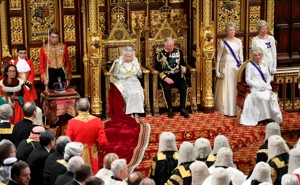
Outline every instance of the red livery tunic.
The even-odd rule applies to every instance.
[[[70,137],[71,141],[80,142],[84,144],[84,148],[82,153],[82,157],[84,160],[86,164],[90,164],[92,167],[93,173],[96,174],[99,169],[98,166],[98,148],[107,144],[107,140],[101,120],[101,119],[91,115],[87,112],[81,112],[78,116],[68,121],[66,135]]]
[[[47,80],[47,65],[48,63],[48,68],[52,68],[56,69],[63,68],[67,80],[71,80],[72,79],[71,66],[69,58],[68,50],[67,45],[62,43],[59,43],[55,45],[47,44],[41,47],[40,52],[39,58],[40,60],[40,67],[41,81]]]
[[[23,93],[24,99],[24,103],[26,103],[29,101],[33,101],[37,100],[37,96],[34,85],[33,83],[34,83],[35,74],[34,65],[32,61],[33,60],[28,59],[24,60],[27,62],[24,64],[25,63],[18,62],[21,60],[19,59],[18,58],[11,62],[11,63],[16,66],[19,74],[19,78],[23,80],[25,85],[29,85],[30,86],[28,90],[28,88],[23,88],[24,90],[24,95]],[[28,66],[25,67],[20,65],[27,65],[26,64],[27,63]]]

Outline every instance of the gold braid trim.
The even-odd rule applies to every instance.
[[[56,161],[61,164],[67,168],[68,164],[64,159],[61,159]]]
[[[212,154],[210,154],[207,159],[207,161],[212,162],[214,162],[216,160],[216,156],[215,156]]]
[[[166,155],[164,153],[160,152],[161,153],[158,153],[157,157],[158,161],[162,160],[166,160]]]
[[[184,185],[183,182],[182,176],[181,178],[179,175],[175,175],[175,174],[171,176],[170,179],[169,181],[168,179],[167,184],[171,184],[169,185],[174,184],[170,181],[172,178],[172,180],[176,181],[179,185]]]
[[[272,183],[276,183],[275,182],[277,178],[277,173],[275,169],[271,167],[271,173]]]
[[[176,168],[179,170],[179,171],[182,178],[190,177],[191,175],[191,174],[190,170],[186,170],[184,166],[180,166]]]
[[[151,169],[152,173],[151,174],[153,177],[155,175],[156,163],[157,162],[153,161],[151,167],[152,171]]]
[[[258,153],[264,153],[268,154],[268,149],[262,149],[257,152]]]

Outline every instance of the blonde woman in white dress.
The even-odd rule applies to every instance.
[[[225,30],[228,36],[224,40],[220,42],[218,48],[217,53],[216,74],[217,80],[215,88],[215,94],[216,110],[225,115],[230,116],[237,116],[236,95],[237,70],[242,63],[243,59],[243,49],[241,40],[235,37],[235,32],[236,24],[231,22],[226,24]]]
[[[273,79],[273,75],[276,73],[277,63],[276,42],[273,36],[269,35],[268,34],[268,24],[265,20],[261,20],[257,22],[257,26],[256,26],[258,34],[257,36],[252,39],[252,47],[256,46],[261,48],[263,52],[263,58],[262,60],[267,62],[269,67],[268,68],[270,73]]]
[[[116,86],[121,93],[124,99],[125,103],[125,114],[132,115],[136,120],[139,124],[139,113],[144,113],[144,96],[143,89],[139,80],[138,77],[142,78],[142,71],[139,63],[135,55],[135,51],[130,47],[125,47],[122,52],[123,52],[119,59],[115,60],[110,70],[112,74],[111,82]]]

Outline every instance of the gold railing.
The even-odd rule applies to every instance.
[[[281,108],[282,109],[286,111],[299,111],[300,105],[300,92],[298,89],[298,83],[300,83],[299,78],[300,67],[296,67],[292,68],[279,68],[276,73],[275,76],[275,80],[279,85],[279,90],[278,94],[279,104]]]

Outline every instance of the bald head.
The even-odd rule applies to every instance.
[[[36,111],[36,104],[33,102],[28,102],[24,104],[23,107],[24,116],[27,117],[32,117]]]

